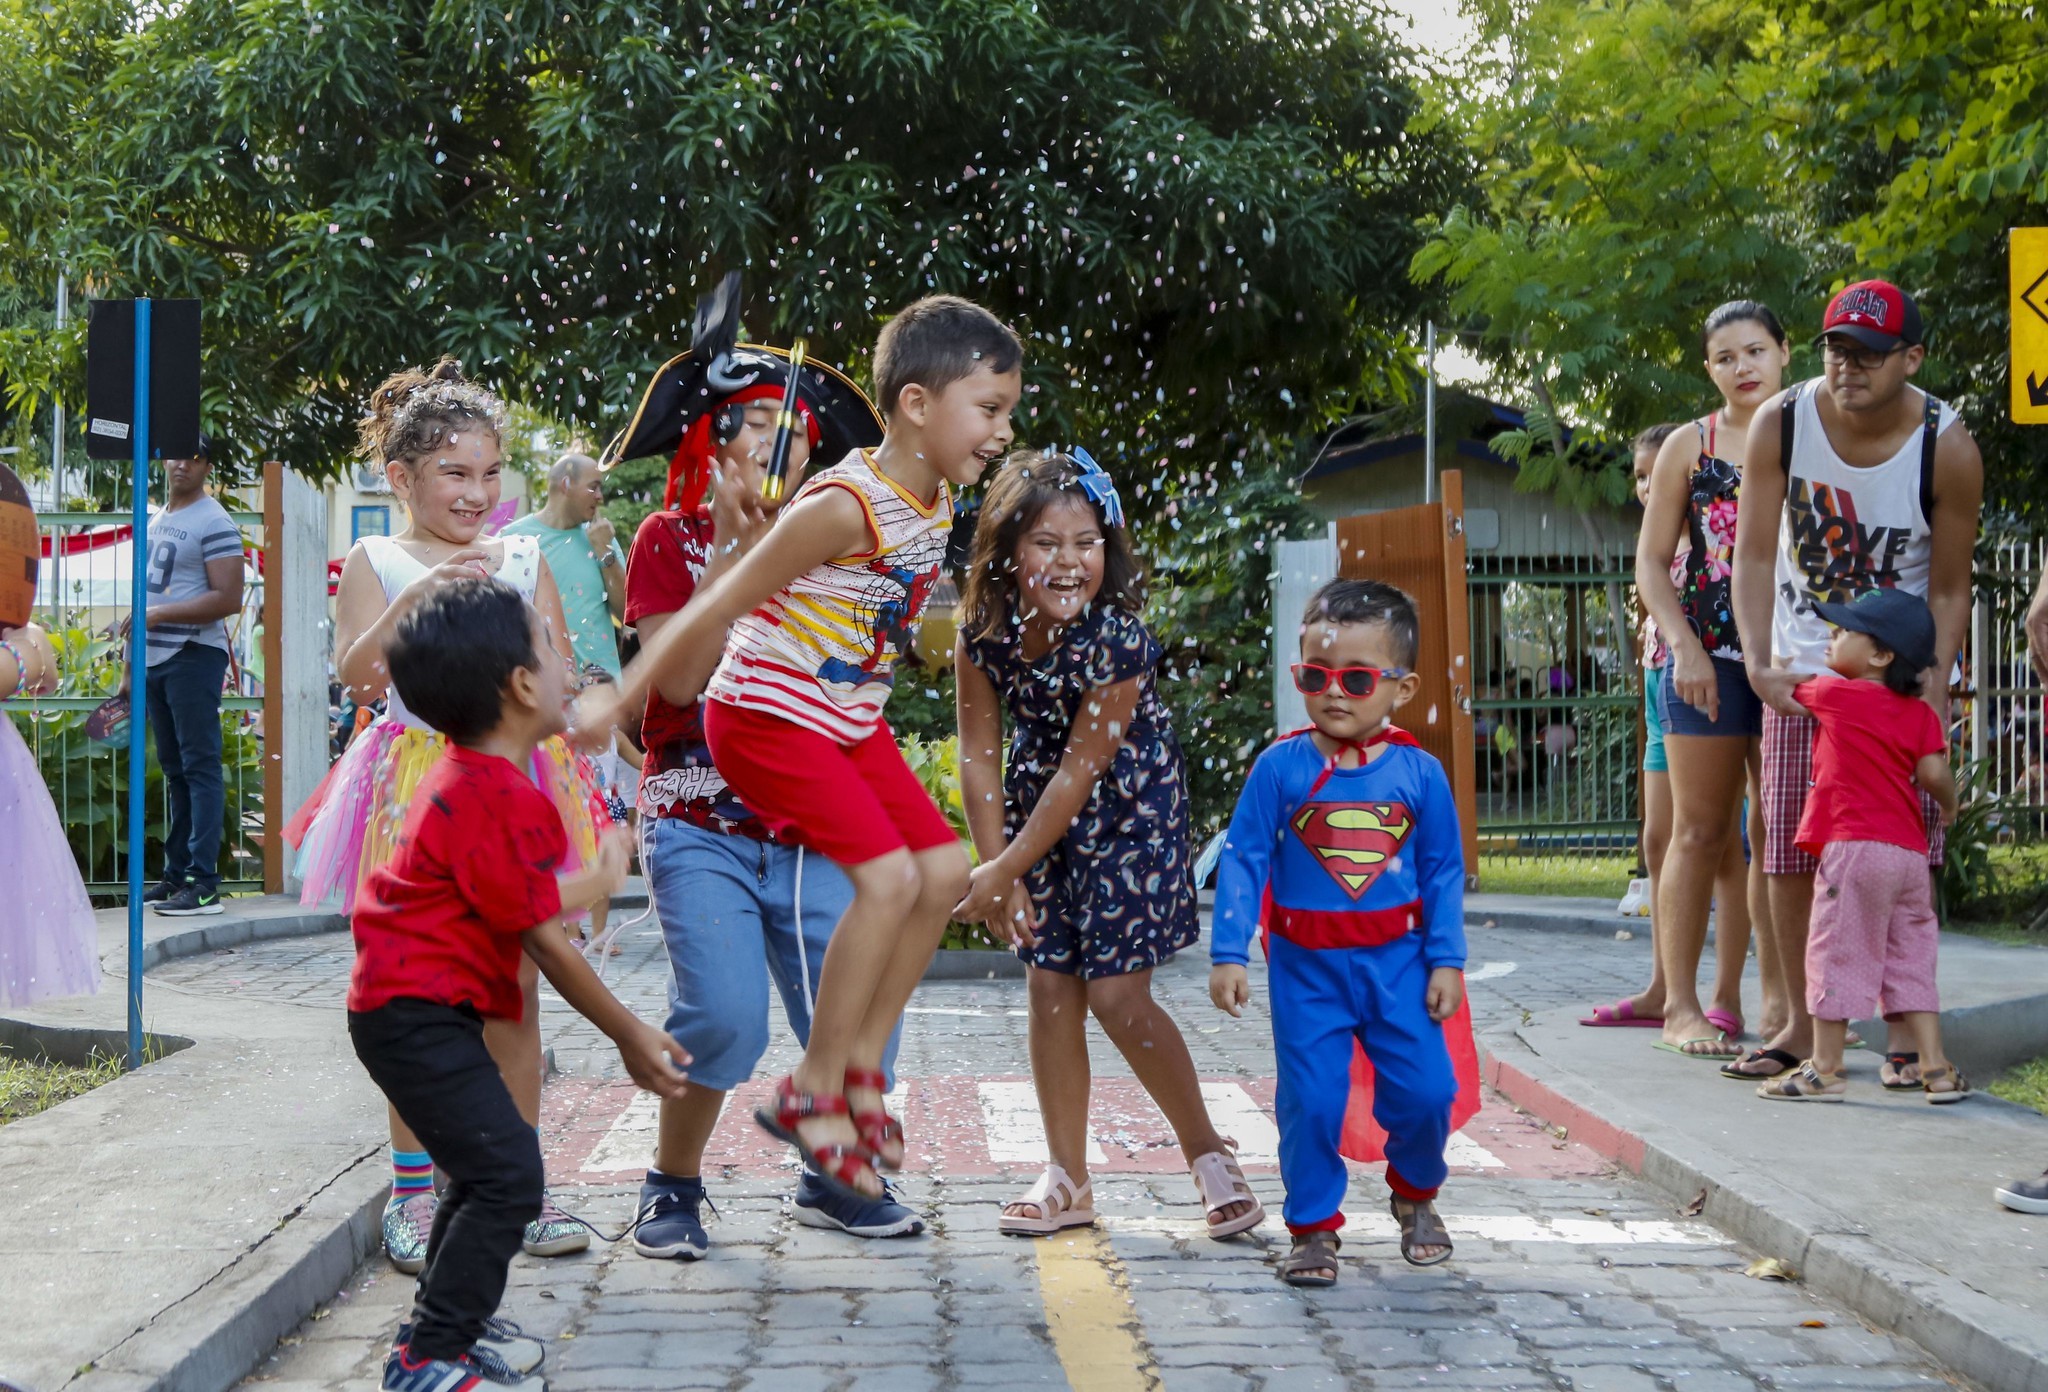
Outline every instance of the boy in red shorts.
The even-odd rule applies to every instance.
[[[467,1392],[499,1384],[539,1388],[540,1343],[493,1319],[526,1225],[542,1208],[542,1163],[537,1134],[523,1119],[482,1038],[486,1018],[520,1018],[519,957],[529,954],[563,998],[615,1042],[634,1082],[665,1097],[681,1091],[688,1056],[665,1033],[641,1022],[616,1000],[569,942],[560,915],[616,890],[624,878],[626,842],[616,830],[603,843],[596,863],[573,875],[556,875],[569,844],[554,802],[528,776],[537,744],[563,729],[567,672],[554,655],[538,614],[509,585],[465,574],[439,583],[401,619],[387,651],[392,683],[408,707],[449,739],[448,750],[418,787],[393,858],[369,879],[351,920],[357,953],[347,1001],[349,1033],[359,1058],[400,1117],[425,1143],[450,1181],[437,1212],[411,1316],[401,1328],[383,1373],[385,1392]]]
[[[1967,1081],[1942,1055],[1935,967],[1939,931],[1926,866],[1928,839],[1918,801],[1922,790],[1938,804],[1943,825],[1952,820],[1957,806],[1946,735],[1933,709],[1919,697],[1923,675],[1935,662],[1935,623],[1926,600],[1903,589],[1873,589],[1849,603],[1815,603],[1814,611],[1835,629],[1824,654],[1830,673],[1800,682],[1792,694],[1819,724],[1813,751],[1814,778],[1797,835],[1798,848],[1819,858],[1805,968],[1807,1005],[1816,1030],[1813,1056],[1757,1090],[1767,1100],[1840,1102],[1848,1090],[1843,1058],[1849,1022],[1882,1011],[1911,1030],[1919,1052],[1920,1084],[1930,1103],[1954,1103],[1969,1092]]]

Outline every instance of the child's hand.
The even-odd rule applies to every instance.
[[[1432,1021],[1441,1023],[1457,1012],[1465,997],[1464,977],[1460,968],[1445,966],[1431,970],[1426,995],[1426,1007]]]
[[[595,752],[608,747],[626,712],[615,685],[607,684],[588,688],[578,695],[570,705],[566,735],[573,745],[586,751]]]
[[[688,1076],[682,1068],[692,1062],[691,1056],[664,1031],[636,1020],[634,1029],[616,1041],[623,1063],[633,1081],[643,1089],[665,1098],[679,1097],[683,1093]]]
[[[1212,1001],[1217,1007],[1235,1017],[1241,1017],[1243,1008],[1249,1001],[1248,973],[1244,966],[1235,964],[1217,964],[1212,967],[1209,980],[1209,989]]]
[[[1042,921],[1023,881],[998,858],[983,863],[972,872],[968,892],[951,914],[958,921],[983,923],[1001,940],[1013,946],[1035,947],[1038,941],[1036,931]]]
[[[625,829],[615,825],[602,834],[598,844],[596,868],[601,876],[602,896],[608,898],[618,893],[625,883],[630,865],[631,853],[630,837]]]

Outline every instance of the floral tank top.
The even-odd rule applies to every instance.
[[[1702,449],[1689,481],[1686,520],[1690,548],[1684,559],[1684,575],[1677,595],[1689,625],[1710,656],[1740,661],[1742,652],[1733,613],[1731,580],[1741,479],[1739,468],[1716,454],[1717,412],[1701,421]]]

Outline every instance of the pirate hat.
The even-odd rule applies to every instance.
[[[732,271],[714,293],[699,300],[690,348],[664,363],[651,379],[628,426],[607,445],[599,465],[606,470],[625,460],[654,455],[671,455],[668,506],[696,503],[708,478],[712,417],[719,407],[735,400],[779,400],[787,386],[791,355],[785,349],[737,342],[741,275]],[[843,372],[809,358],[798,372],[798,401],[807,423],[814,454],[834,463],[854,449],[878,446],[884,434],[880,416],[867,396]]]

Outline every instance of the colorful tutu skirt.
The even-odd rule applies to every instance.
[[[10,717],[0,710],[0,884],[6,885],[7,904],[0,908],[0,1007],[23,1007],[44,999],[95,993],[100,984],[96,922],[90,901],[36,761]]]
[[[295,872],[302,882],[301,903],[309,906],[338,900],[344,913],[353,912],[356,897],[369,875],[389,860],[396,847],[413,794],[447,746],[444,735],[381,718],[359,733],[285,830],[285,840],[298,850]],[[590,761],[557,735],[536,748],[533,779],[555,802],[567,831],[573,870],[594,856],[599,833],[610,824]]]

